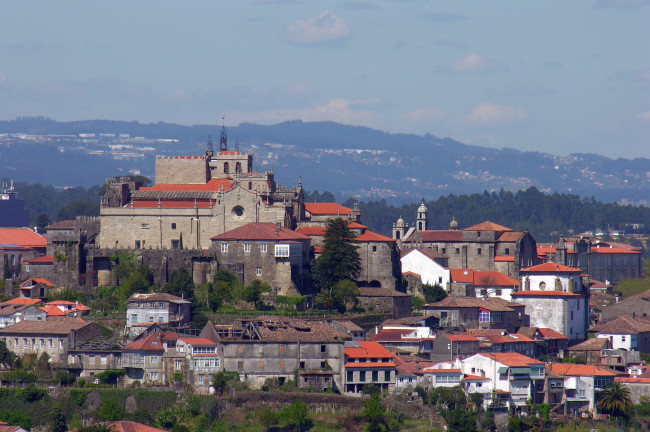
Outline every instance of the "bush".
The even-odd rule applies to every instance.
[[[160,411],[156,417],[156,422],[161,428],[166,429],[170,429],[174,426],[176,422],[176,418],[171,411],[167,410],[165,411]]]
[[[17,391],[18,398],[26,402],[30,403],[34,403],[42,399],[47,396],[47,391],[44,389],[40,389],[36,387],[32,383],[30,385],[22,389]]]

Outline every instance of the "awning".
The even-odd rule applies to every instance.
[[[500,374],[502,374],[507,373],[508,369],[507,367],[500,367],[497,372]]]
[[[530,375],[531,373],[531,369],[529,368],[515,367],[510,369],[512,375]]]

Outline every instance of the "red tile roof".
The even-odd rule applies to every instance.
[[[633,318],[628,315],[622,315],[616,319],[603,324],[601,324],[589,329],[590,332],[594,332],[606,334],[615,334],[628,335],[650,332],[650,321],[640,318]]]
[[[454,374],[460,374],[462,370],[458,369],[436,369],[428,368],[425,373],[439,374],[443,374],[447,373]]]
[[[336,203],[304,203],[305,211],[313,215],[329,215],[346,216],[351,213],[353,213],[352,209],[340,205]]]
[[[187,344],[195,346],[213,346],[217,345],[217,343],[207,338],[180,338],[177,340],[181,340]]]
[[[318,226],[304,226],[297,229],[296,232],[309,236],[324,236],[326,229],[326,227]]]
[[[52,305],[48,305],[50,306],[39,307],[39,309],[45,312],[46,312],[47,316],[66,316],[66,313],[60,309],[56,306]]]
[[[622,253],[627,254],[641,254],[641,252],[636,250],[632,250],[618,247],[596,247],[592,246],[590,249],[590,253],[611,254],[615,253],[620,254]]]
[[[485,380],[490,380],[489,378],[485,377],[477,376],[475,375],[465,374],[464,378],[466,381]]]
[[[52,305],[59,306],[57,305],[66,306],[75,306],[76,304],[77,303],[63,300],[57,300],[55,301],[54,301],[46,303],[46,305]]]
[[[494,259],[495,262],[514,262],[514,256],[496,256]]]
[[[520,308],[525,306],[521,304],[507,301],[497,297],[485,299],[472,297],[447,297],[439,302],[425,305],[425,308],[476,308],[480,308],[495,312],[520,310],[512,308]]]
[[[360,347],[345,347],[344,350],[346,358],[393,358],[395,355],[387,350],[381,345],[377,342],[373,341],[360,341],[356,342]]]
[[[227,191],[231,189],[233,182],[226,179],[211,179],[203,184],[156,184],[150,187],[141,187],[139,191],[212,191],[216,192],[220,190]]]
[[[54,285],[50,282],[47,280],[43,278],[30,278],[24,282],[19,285],[21,287],[33,286],[39,283],[41,283],[49,287],[53,287]]]
[[[576,376],[616,376],[618,373],[605,368],[594,365],[585,365],[561,363],[554,363],[550,365],[552,371],[561,375]]]
[[[521,334],[530,338],[534,338],[536,330],[544,339],[561,339],[565,340],[568,339],[566,336],[556,331],[549,328],[531,327],[523,327],[519,329],[518,334]]]
[[[574,351],[599,351],[608,347],[611,348],[611,344],[608,338],[592,338],[575,345],[568,348],[569,352]]]
[[[138,351],[155,351],[159,352],[164,351],[160,332],[154,332],[150,334],[139,340],[137,340],[127,346],[123,347],[123,350]]]
[[[129,421],[116,421],[108,424],[111,426],[113,426],[114,432],[167,432],[164,430],[149,426],[140,423]]]
[[[363,362],[359,363],[355,362],[349,362],[344,364],[346,368],[377,368],[394,367],[396,366],[394,362]]]
[[[417,231],[420,235],[423,242],[462,242],[462,231],[456,230],[427,230],[425,231]],[[411,236],[405,242],[414,242],[413,236]]]
[[[441,336],[443,336],[452,341],[462,342],[467,341],[478,341],[478,339],[476,336],[467,334],[445,334]]]
[[[463,231],[512,231],[512,229],[505,227],[489,221],[486,221],[479,224],[463,229]]]
[[[406,248],[401,250],[400,253],[401,258],[403,258],[410,254],[414,252],[419,252],[427,257],[432,260],[439,259],[444,259],[448,258],[447,255],[441,253],[429,248],[423,247],[419,248],[413,247],[415,248]]]
[[[391,238],[366,230],[364,233],[354,238],[354,241],[363,242],[395,242],[395,240]]]
[[[515,242],[519,240],[520,238],[524,236],[524,233],[520,232],[504,232],[495,240],[498,242]]]
[[[45,248],[47,245],[47,241],[45,237],[35,232],[28,228],[0,228],[0,244],[14,244],[26,248]]]
[[[137,200],[132,202],[133,208],[158,208],[159,204],[161,208],[169,209],[174,208],[196,208],[201,208],[203,209],[210,208],[211,204],[209,200],[161,200],[160,202],[157,200]],[[213,201],[212,205],[214,205]],[[130,206],[130,204],[126,206]]]
[[[450,277],[453,283],[466,283],[479,286],[488,285],[491,287],[499,286],[508,287],[520,286],[518,280],[496,271],[478,271],[471,269],[450,269]]]
[[[650,378],[646,378],[624,377],[616,377],[615,376],[614,381],[619,382],[633,384],[650,384]]]
[[[559,264],[553,263],[545,263],[526,268],[520,270],[520,273],[580,273],[583,271],[580,269],[571,267]]]
[[[15,298],[10,300],[0,303],[0,306],[11,305],[34,305],[42,302],[42,300],[40,299],[24,298]]]
[[[53,263],[54,261],[54,256],[52,255],[43,255],[41,256],[36,258],[25,262],[27,264],[46,264]]]
[[[277,226],[273,223],[250,223],[213,237],[212,240],[269,240],[273,241],[292,240],[310,240],[310,237],[283,227],[280,228],[276,235]]]
[[[483,356],[489,358],[507,366],[512,367],[523,367],[535,364],[545,364],[542,362],[518,353],[479,353]]]

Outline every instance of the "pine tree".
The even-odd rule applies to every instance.
[[[323,251],[316,261],[316,278],[321,290],[322,288],[332,287],[342,280],[356,280],[360,274],[361,268],[360,257],[357,246],[354,240],[356,235],[349,227],[349,223],[341,218],[329,219],[323,240]]]

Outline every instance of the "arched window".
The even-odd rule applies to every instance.
[[[224,173],[229,173],[229,163],[227,162],[225,162],[223,166],[224,167],[223,169]]]
[[[422,230],[423,224],[424,223],[420,222],[418,224],[419,227],[418,230]]]
[[[396,231],[396,239],[400,239],[401,233],[400,231]]]
[[[235,172],[239,174],[240,173],[242,173],[242,169],[241,164],[242,163],[238,162],[236,164]]]

